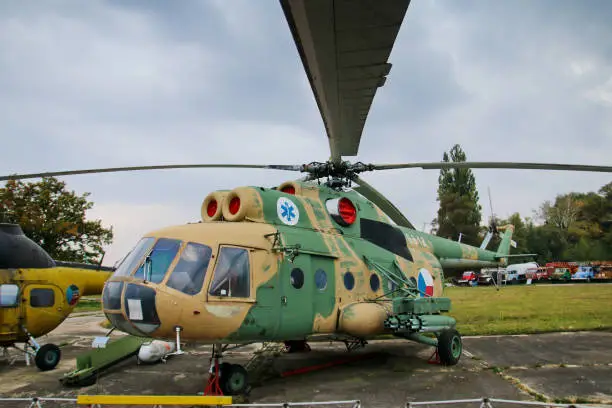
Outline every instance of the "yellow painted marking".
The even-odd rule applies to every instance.
[[[101,404],[116,405],[205,405],[232,405],[232,397],[228,396],[177,396],[161,395],[157,396],[153,395],[79,395],[77,398],[77,405]]]

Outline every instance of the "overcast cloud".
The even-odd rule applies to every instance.
[[[328,159],[328,140],[278,1],[185,0],[180,2],[148,1],[7,1],[0,3],[0,96],[1,174],[110,166],[183,163],[298,163]],[[391,57],[393,67],[385,87],[377,92],[357,159],[368,162],[438,161],[453,144],[460,142],[470,160],[525,161],[612,164],[612,3],[608,1],[570,1],[550,0],[509,2],[437,0],[414,0],[409,8]],[[88,214],[115,228],[115,243],[109,248],[104,264],[112,264],[130,249],[143,233],[165,226],[198,220],[202,199],[212,190],[243,185],[274,186],[296,174],[261,170],[181,170],[74,176],[64,178],[71,190],[91,192],[96,207]],[[504,170],[474,170],[486,216],[488,212],[487,187],[491,188],[495,213],[504,218],[516,211],[528,216],[544,201],[570,191],[594,191],[612,179],[606,174]],[[414,169],[364,175],[399,206],[419,229],[435,217],[438,171]]]

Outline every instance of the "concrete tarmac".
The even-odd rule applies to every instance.
[[[447,367],[427,363],[433,348],[401,340],[373,341],[364,348],[347,353],[343,343],[311,343],[311,352],[287,354],[266,358],[267,369],[253,373],[253,387],[246,401],[254,403],[349,400],[359,399],[364,407],[402,407],[408,402],[488,397],[527,401],[590,402],[612,402],[612,359],[609,350],[612,345],[612,332],[581,332],[515,336],[464,337],[464,355],[457,366]],[[45,396],[70,397],[81,394],[195,395],[205,389],[211,346],[185,346],[186,355],[170,357],[167,362],[150,365],[138,365],[134,356],[103,374],[95,385],[81,388],[68,388],[61,385],[58,378],[75,368],[75,359],[78,354],[91,349],[92,337],[105,335],[108,331],[98,324],[105,319],[98,313],[70,317],[50,334],[39,340],[41,344],[52,342],[62,347],[62,360],[56,369],[49,372],[41,372],[34,366],[27,367],[23,358],[13,349],[12,354],[17,358],[12,365],[5,361],[0,363],[0,395],[16,397]],[[259,346],[253,345],[226,352],[224,361],[246,364]],[[283,376],[287,371],[337,361],[350,357],[362,357],[356,361],[302,374]],[[4,406],[26,407],[28,403],[0,403]],[[75,405],[45,403],[46,407]],[[454,406],[478,406],[478,404],[459,404]]]

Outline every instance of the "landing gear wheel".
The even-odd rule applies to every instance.
[[[240,365],[234,364],[229,364],[225,366],[220,379],[220,387],[225,395],[239,395],[244,393],[248,386],[248,374],[245,368]]]
[[[38,368],[42,371],[46,371],[51,370],[55,368],[59,362],[61,357],[61,352],[58,346],[51,344],[45,344],[39,348],[35,356],[35,363]]]
[[[457,364],[462,354],[462,340],[460,334],[454,329],[448,329],[442,331],[438,337],[438,344],[437,348],[438,354],[441,364],[449,366]]]

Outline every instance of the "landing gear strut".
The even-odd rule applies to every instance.
[[[211,360],[211,366],[209,372],[209,379],[203,395],[240,395],[246,393],[248,386],[248,374],[245,368],[241,365],[222,362],[223,347],[219,344],[214,344]]]
[[[30,363],[30,357],[33,356],[35,364],[41,371],[48,371],[54,369],[61,359],[61,350],[57,345],[49,343],[41,346],[37,343],[32,335],[28,332],[26,328],[22,326],[22,328],[26,335],[27,339],[23,351],[14,346],[12,346],[25,353],[26,363],[29,367]]]

